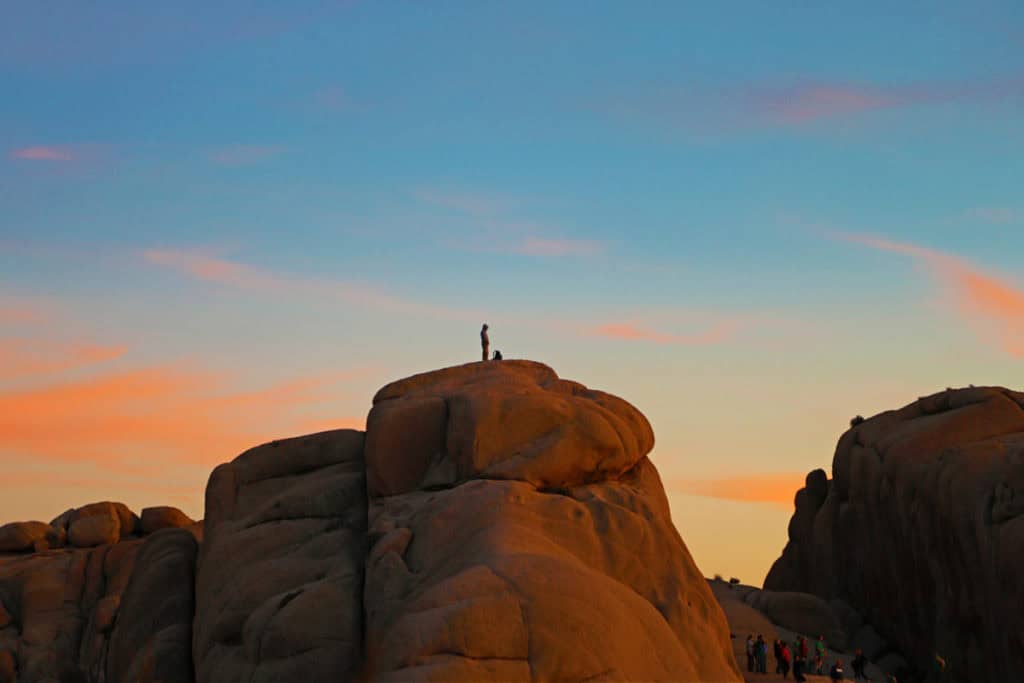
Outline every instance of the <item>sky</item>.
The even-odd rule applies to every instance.
[[[201,518],[205,481],[212,467],[265,440],[337,427],[363,427],[374,391],[392,379],[477,358],[479,323],[489,322],[493,349],[553,366],[560,375],[625,397],[650,417],[658,441],[654,451],[678,528],[702,571],[759,584],[784,545],[793,496],[809,469],[829,468],[836,441],[854,415],[869,416],[953,385],[1024,386],[1024,5],[1018,2],[682,3],[381,1],[304,3],[14,3],[0,25],[0,441],[0,520],[49,519],[70,507],[108,498],[139,508],[169,503]]]

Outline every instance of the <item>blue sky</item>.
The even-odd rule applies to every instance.
[[[68,2],[9,6],[0,33],[0,370],[0,401],[28,401],[22,392],[138,371],[232,373],[215,391],[242,391],[336,371],[349,375],[298,403],[292,390],[274,396],[294,419],[265,422],[282,431],[298,429],[307,417],[361,420],[374,388],[398,375],[474,358],[475,330],[486,316],[505,355],[545,359],[564,375],[622,394],[651,416],[660,442],[654,458],[670,486],[679,525],[705,571],[730,571],[712,540],[721,529],[685,529],[709,505],[768,505],[696,498],[687,482],[824,467],[849,414],[877,412],[957,382],[1020,384],[1024,326],[1021,261],[1024,250],[1024,7],[1017,3],[866,3],[812,7],[797,3],[642,3],[347,2],[252,6],[248,3],[170,5]],[[45,495],[32,489],[3,518],[68,507],[67,496],[129,496],[136,481],[108,481]],[[0,429],[0,458],[46,469],[69,463],[21,425]],[[134,446],[180,455],[182,491],[232,452],[188,455],[200,442],[174,444],[160,429]],[[763,573],[784,542],[786,510],[777,523],[746,575]],[[112,461],[83,455],[74,465],[99,482]],[[200,494],[172,493],[195,514]]]

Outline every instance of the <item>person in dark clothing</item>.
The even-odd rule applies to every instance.
[[[756,669],[757,673],[766,673],[767,663],[767,644],[763,637],[763,635],[759,634],[755,645],[756,659]]]
[[[490,347],[488,331],[489,327],[486,323],[483,324],[480,332],[480,336],[482,349],[482,361],[489,361],[489,345]]]
[[[503,360],[503,356],[500,350],[495,350],[492,359],[498,361]]]
[[[805,656],[801,654],[798,649],[794,657],[793,670],[794,680],[798,683],[805,683],[807,679],[804,674],[807,660]]]
[[[865,680],[870,680],[865,672],[865,667],[867,663],[867,660],[862,651],[863,650],[858,649],[855,654],[855,658],[852,660],[851,665],[853,669],[855,681],[863,678]]]
[[[773,650],[774,656],[776,663],[775,674],[782,674],[782,666],[781,643],[777,638],[773,643]]]
[[[843,680],[844,676],[844,671],[842,665],[842,661],[839,659],[837,659],[832,667],[831,667],[829,676],[832,681],[839,681]]]
[[[755,642],[752,635],[748,635],[745,646],[746,647],[747,667],[747,672],[754,672],[756,660],[755,649]]]
[[[783,641],[780,644],[780,662],[781,672],[784,679],[787,678],[791,667],[792,656],[788,644]]]

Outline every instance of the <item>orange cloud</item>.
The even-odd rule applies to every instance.
[[[766,474],[730,477],[714,479],[680,479],[668,480],[667,488],[686,494],[741,502],[765,503],[792,509],[796,492],[804,486],[806,474],[801,473],[766,473]]]
[[[591,336],[634,341],[645,341],[663,344],[698,345],[711,345],[721,343],[732,339],[741,327],[737,321],[719,323],[702,332],[694,334],[672,334],[639,327],[631,323],[611,323],[591,328],[585,331],[586,336]]]
[[[59,344],[43,340],[15,339],[0,339],[0,381],[67,370],[116,359],[124,355],[126,347],[89,344]]]
[[[96,462],[116,470],[125,463],[173,462],[203,464],[219,463],[258,443],[292,433],[303,418],[301,414],[332,396],[331,387],[345,376],[337,374],[302,378],[257,390],[240,391],[232,388],[226,375],[182,367],[156,366],[124,371],[110,372],[75,381],[58,382],[38,387],[0,391],[0,440],[5,450],[53,460]]]
[[[32,323],[41,321],[44,317],[40,312],[26,307],[0,306],[0,324],[13,324]]]
[[[74,160],[75,156],[69,147],[40,146],[34,146],[13,150],[10,154],[11,158],[22,160],[41,161],[69,161]]]
[[[454,309],[415,302],[391,295],[370,286],[343,281],[309,278],[277,273],[254,266],[221,258],[203,250],[187,249],[149,249],[142,252],[143,259],[149,263],[169,268],[194,278],[242,290],[259,291],[314,300],[326,298],[340,300],[350,304],[410,314],[457,320],[477,320],[482,317],[479,312]]]
[[[972,324],[979,335],[995,341],[1008,353],[1015,357],[1024,357],[1024,291],[1005,279],[983,272],[965,260],[950,254],[921,246],[893,241],[874,236],[846,233],[833,233],[838,238],[880,250],[908,255],[927,266],[948,292],[952,305],[964,318]]]

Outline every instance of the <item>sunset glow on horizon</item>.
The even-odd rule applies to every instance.
[[[1024,126],[1024,43],[1006,27],[1020,25],[1024,7],[1005,2],[979,13],[966,4],[942,3],[923,18],[883,6],[782,8],[750,2],[737,7],[560,3],[323,3],[304,11],[224,3],[203,13],[157,7],[29,6],[12,9],[0,30],[0,79],[9,94],[0,110],[0,451],[9,491],[0,499],[0,522],[52,518],[70,507],[108,498],[139,507],[170,504],[201,518],[205,481],[213,467],[264,441],[333,428],[362,428],[375,390],[401,376],[478,359],[478,326],[489,322],[492,350],[549,364],[563,377],[621,396],[649,417],[658,441],[652,456],[667,489],[677,526],[701,570],[759,583],[783,548],[795,493],[809,469],[830,469],[834,446],[854,415],[871,416],[952,385],[1024,386]]]

